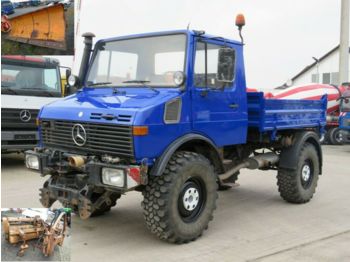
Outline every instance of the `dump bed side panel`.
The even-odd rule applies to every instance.
[[[261,132],[274,131],[288,129],[299,129],[315,127],[323,128],[326,123],[326,117],[327,97],[325,96],[318,100],[302,100],[264,99],[264,92],[247,92],[248,100],[248,128],[258,129]]]

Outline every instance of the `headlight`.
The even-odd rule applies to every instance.
[[[27,155],[26,156],[25,160],[26,164],[26,167],[32,169],[39,170],[39,160],[38,156],[34,155],[29,155],[31,154]]]
[[[124,187],[124,179],[125,175],[124,170],[120,169],[108,168],[102,168],[102,182],[105,184],[114,186],[119,187]]]

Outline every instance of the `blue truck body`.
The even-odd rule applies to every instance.
[[[133,190],[142,191],[144,198],[142,204],[147,227],[162,239],[178,243],[186,243],[200,236],[212,218],[218,189],[226,189],[237,180],[240,169],[245,168],[266,170],[271,169],[278,170],[277,181],[282,198],[292,203],[304,203],[310,200],[314,194],[318,178],[322,171],[322,151],[319,140],[326,124],[327,97],[317,101],[265,99],[262,92],[247,93],[243,54],[243,43],[206,34],[202,31],[178,30],[98,40],[91,55],[92,33],[84,34],[85,47],[79,77],[71,76],[68,81],[78,86],[77,92],[73,95],[44,106],[39,113],[40,144],[35,150],[26,152],[26,166],[50,177],[41,189],[40,200],[44,207],[49,207],[58,199],[64,206],[71,207],[83,219],[109,211],[123,193]],[[167,68],[157,74],[156,57],[170,52],[173,60],[163,59],[161,65]],[[176,72],[169,71],[176,61],[179,65]],[[130,63],[138,60],[142,61],[134,68]],[[168,82],[170,74],[175,85]],[[116,61],[111,58],[123,53]],[[123,73],[113,75],[118,70]]]
[[[342,114],[339,118],[339,124],[340,122],[339,128],[341,128],[341,129],[350,131],[350,112],[349,112]]]
[[[263,93],[247,93],[246,91],[242,44],[228,39],[213,40],[211,35],[202,35],[201,38],[211,43],[220,44],[224,43],[237,50],[236,77],[231,87],[220,90],[208,90],[205,98],[201,94],[204,89],[195,86],[191,77],[186,78],[185,90],[170,88],[159,88],[158,94],[144,87],[118,88],[119,94],[113,94],[113,90],[109,87],[88,88],[84,87],[74,95],[50,104],[42,108],[39,118],[46,120],[53,119],[89,123],[97,123],[111,125],[115,124],[130,126],[148,126],[150,135],[134,137],[133,149],[138,164],[145,158],[151,166],[155,160],[162,155],[169,145],[177,139],[188,134],[198,134],[207,138],[217,147],[247,143],[248,128],[257,129],[262,135],[268,133],[274,141],[277,130],[311,128],[316,128],[322,130],[326,122],[326,98],[320,101],[284,100],[264,99]],[[181,99],[182,107],[180,121],[175,124],[164,124],[164,104],[175,99]],[[191,31],[172,31],[158,33],[144,34],[107,39],[101,41],[111,41],[160,35],[181,34],[187,34],[187,50],[194,50],[194,43],[198,35]],[[187,52],[185,71],[189,77],[193,72],[193,52]],[[127,120],[122,118],[110,120],[93,118],[93,114],[110,114],[118,116],[126,116]],[[239,108],[230,108],[230,104],[237,104]],[[82,112],[82,116],[78,116]]]
[[[337,135],[339,139],[341,144],[344,143],[349,143],[350,141],[350,91],[346,90],[342,95],[340,99],[340,112],[338,120],[339,126],[337,130]]]
[[[260,92],[247,92],[248,102],[248,124],[249,128],[254,128],[258,129],[260,133],[269,132],[273,141],[275,137],[274,135],[278,130],[291,129],[299,129],[307,127],[314,127],[321,130],[325,125],[326,118],[324,112],[327,105],[327,97],[325,96],[320,100],[298,100],[276,99],[264,99],[264,93]]]
[[[341,136],[343,144],[344,143],[349,143],[350,141],[350,112],[343,112],[339,117],[339,128],[342,136]]]

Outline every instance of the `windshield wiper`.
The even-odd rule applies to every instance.
[[[129,80],[121,82],[124,83],[137,83],[141,84],[150,83],[150,81],[146,80]]]
[[[121,82],[123,83],[132,83],[141,84],[146,87],[157,93],[159,93],[159,90],[158,90],[151,86],[145,84],[148,83],[150,83],[150,81],[146,80],[140,80],[134,79],[136,80],[129,80]]]
[[[16,94],[17,96],[18,93],[14,90],[6,86],[2,85],[1,88],[2,93],[4,91],[9,93]]]
[[[99,82],[93,83],[89,82],[91,83],[88,82],[87,86],[96,86],[105,85],[109,85],[113,83],[111,82]]]

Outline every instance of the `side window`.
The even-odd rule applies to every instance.
[[[60,91],[58,89],[59,85],[58,80],[57,73],[56,69],[44,69],[44,83],[48,88],[58,90],[56,91]]]
[[[20,72],[19,70],[5,69],[3,68],[1,71],[1,78],[2,86],[8,87],[11,86],[15,86],[16,84],[16,78],[19,72]]]
[[[194,85],[200,87],[209,87],[213,88],[217,87],[221,87],[226,84],[217,80],[219,51],[222,46],[211,44],[207,44],[203,42],[198,41],[196,45],[195,63],[194,70]],[[234,60],[236,57],[231,58]],[[206,62],[207,59],[207,66]]]

